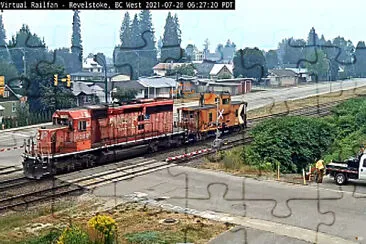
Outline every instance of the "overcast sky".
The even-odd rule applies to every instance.
[[[278,43],[284,38],[289,37],[302,38],[306,39],[311,27],[314,26],[318,34],[324,34],[326,39],[332,39],[339,35],[351,40],[356,46],[358,41],[366,39],[366,30],[364,10],[366,6],[366,2],[362,0],[350,0],[345,2],[340,0],[278,0],[274,1],[268,0],[236,0],[236,10],[222,10],[192,11],[184,10],[171,12],[178,14],[182,32],[182,48],[189,43],[193,43],[202,50],[203,42],[207,38],[211,41],[210,49],[214,50],[218,43],[225,43],[228,38],[236,43],[238,48],[251,47],[258,47],[262,49],[268,49],[277,48]],[[8,39],[18,31],[23,23],[28,24],[31,31],[44,38],[47,45],[50,49],[61,47],[70,47],[71,43],[72,19],[73,12],[69,10],[58,10],[54,11],[38,10],[19,11],[15,10],[5,10],[2,15]],[[119,32],[125,11],[107,10],[81,10],[80,14],[83,45],[85,54],[100,52],[104,52],[108,57],[112,56],[114,46],[119,43]],[[152,14],[156,40],[163,35],[165,21],[168,11],[154,10]],[[130,11],[131,15],[140,11]]]

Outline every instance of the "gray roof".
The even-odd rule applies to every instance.
[[[276,76],[283,77],[294,77],[299,76],[295,72],[291,70],[281,69],[274,69],[269,71],[270,73]]]
[[[82,93],[89,95],[93,94],[94,92],[86,83],[82,82],[73,82],[72,93],[76,96],[80,95]]]
[[[104,72],[98,73],[100,72],[89,72],[81,71],[83,72],[78,72],[72,73],[69,75],[74,76],[88,77],[99,78],[104,78]],[[107,77],[110,78],[114,77],[121,74],[118,73],[115,73],[107,72]]]
[[[130,80],[132,81],[113,82],[112,84],[113,88],[123,88],[128,89],[141,90],[145,89],[145,87],[139,83],[139,82],[135,80]]]
[[[176,86],[176,82],[175,79],[164,77],[156,76],[152,76],[154,77],[144,78],[140,78],[138,81],[141,85],[147,88],[148,87],[161,88],[170,87],[174,87]]]
[[[196,67],[197,73],[196,75],[199,76],[209,77],[209,75],[211,71],[215,64],[214,62],[204,62],[200,63],[195,63],[194,66]]]

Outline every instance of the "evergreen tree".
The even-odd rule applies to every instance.
[[[138,16],[139,15],[135,14],[131,26],[131,42],[132,46],[137,48],[143,46],[144,44],[141,33],[140,25],[139,21]]]
[[[325,42],[326,48],[323,48],[323,52],[325,53],[327,58],[330,62],[330,66],[328,72],[328,78],[333,81],[338,79],[339,77],[338,72],[339,68],[339,64],[335,59],[338,53],[338,49],[335,47],[330,47],[333,46],[332,42],[329,40]]]
[[[29,70],[30,66],[34,65],[41,61],[52,60],[47,53],[44,41],[39,37],[36,34],[32,33],[27,25],[23,24],[21,29],[12,38],[9,42],[8,48],[8,56],[10,56],[12,60],[11,61],[16,67],[19,72],[27,76],[29,75]]]
[[[75,64],[76,66],[75,71],[81,71],[82,69],[83,55],[83,50],[81,36],[81,25],[80,21],[79,12],[78,10],[74,10],[72,28],[71,48],[71,53],[74,55],[75,59]]]
[[[137,51],[138,43],[141,39],[141,34],[139,24],[139,20],[136,14],[133,21],[131,24],[130,16],[128,12],[126,12],[123,19],[121,29],[120,37],[121,41],[121,45],[115,48],[114,57],[114,64],[117,72],[130,76],[131,79],[137,79],[139,75],[139,54]]]
[[[268,50],[270,51],[266,52],[265,57],[268,68],[271,69],[276,68],[279,64],[277,52],[276,50]]]
[[[123,47],[131,47],[131,23],[130,16],[128,12],[126,12],[124,16],[123,22],[122,23],[120,35],[121,45]]]
[[[320,49],[316,49],[314,53],[309,53],[306,58],[308,60],[313,60],[313,61],[317,60],[317,62],[313,63],[308,62],[306,63],[306,67],[309,73],[310,73],[314,76],[316,81],[321,80],[328,80],[330,67],[325,52]]]
[[[314,27],[313,26],[309,33],[307,41],[308,46],[309,45],[318,45],[319,43],[319,38],[316,32]]]
[[[181,42],[180,37],[181,34],[179,29],[178,16],[172,17],[170,11],[166,19],[166,23],[164,29],[163,41],[163,45],[161,53],[161,62],[165,63],[168,62],[177,62],[182,59],[183,55],[182,56],[182,51],[180,47]]]
[[[157,52],[155,44],[154,29],[152,23],[152,16],[150,11],[148,10],[142,10],[140,13],[140,28],[141,34],[146,42],[145,46],[143,48],[141,53],[140,51],[140,75],[143,76],[148,76],[153,74],[153,69],[152,69],[157,63]]]
[[[181,31],[179,22],[177,14],[175,14],[174,18],[174,22],[177,33],[178,41],[180,45],[181,43]]]
[[[6,42],[6,32],[4,27],[2,15],[0,15],[0,58],[1,60],[5,60],[10,61],[10,59],[7,47]]]
[[[355,53],[356,59],[355,68],[355,72],[357,77],[366,77],[366,69],[365,71],[366,63],[366,46],[364,41],[359,41],[361,42],[358,42]]]
[[[5,47],[6,43],[6,34],[4,26],[3,21],[2,15],[0,15],[0,47]]]

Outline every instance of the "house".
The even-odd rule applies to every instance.
[[[211,70],[209,74],[210,78],[213,79],[217,79],[221,77],[228,77],[233,78],[233,65],[229,64],[214,64],[214,65]]]
[[[269,70],[268,81],[270,86],[294,86],[298,84],[299,80],[299,75],[295,72],[291,70],[283,69],[271,69],[273,70]]]
[[[299,82],[308,82],[312,81],[312,77],[311,76],[306,68],[284,68],[287,70],[291,70],[298,74],[299,78]]]
[[[100,82],[104,82],[104,72],[97,72],[83,71],[81,72],[71,73],[71,79],[73,82],[78,81]],[[107,81],[110,82],[119,81],[123,81],[130,80],[130,76],[112,72],[107,72]]]
[[[135,97],[136,99],[143,98],[147,98],[146,89],[146,87],[142,85],[137,81],[135,80],[130,80],[132,81],[114,82],[112,84],[111,91],[112,93],[117,91],[117,88],[125,89],[130,90],[135,90],[137,93]],[[112,95],[113,97],[113,94]]]
[[[90,84],[83,82],[74,82],[72,88],[72,92],[76,99],[76,102],[77,106],[81,106],[93,104],[96,104],[100,102],[105,100],[104,95],[103,89],[100,87],[96,85]]]
[[[9,118],[13,118],[17,117],[17,109],[20,104],[26,104],[26,97],[22,97],[22,96],[15,93],[9,86],[5,85],[4,87],[4,91],[2,96],[0,96],[0,124],[2,124],[4,119]]]
[[[166,75],[168,71],[180,66],[188,64],[186,63],[159,63],[153,67],[153,70],[154,74],[161,76],[166,76]]]
[[[254,79],[246,78],[221,79],[220,80],[208,79],[201,79],[185,77],[178,77],[178,92],[180,95],[195,94],[206,92],[228,92],[232,95],[239,95],[249,93],[251,90]]]
[[[176,91],[177,89],[177,83],[175,79],[164,77],[158,76],[154,76],[152,77],[144,78],[140,78],[137,82],[142,85],[145,89],[145,98],[153,98],[160,97],[171,98]]]
[[[104,89],[104,77],[104,73],[92,72],[84,72],[86,71],[82,72],[71,73],[71,79],[73,83],[78,82],[82,82],[87,83],[88,86],[97,85],[99,86],[94,86],[95,93],[97,93],[97,97],[99,98],[99,101],[103,103],[106,102],[105,99],[104,90],[101,93],[100,88]],[[123,74],[109,72],[107,74],[108,92],[110,92],[110,87],[112,87],[112,83],[115,82],[119,82],[126,81],[130,80],[130,77],[126,75],[121,75]],[[110,95],[108,95],[108,103],[110,100]]]
[[[240,95],[245,94],[251,92],[252,87],[253,79],[245,78],[237,78],[235,79],[216,80],[208,79],[201,79],[196,82],[197,85],[195,89],[198,93],[205,92],[228,92],[232,95]]]
[[[82,71],[87,72],[95,72],[102,73],[104,71],[102,66],[98,64],[98,63],[94,61],[93,57],[90,57],[90,56],[85,59],[82,65]]]

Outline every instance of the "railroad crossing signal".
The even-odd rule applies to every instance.
[[[54,86],[57,86],[58,84],[58,75],[56,74],[54,74]]]

